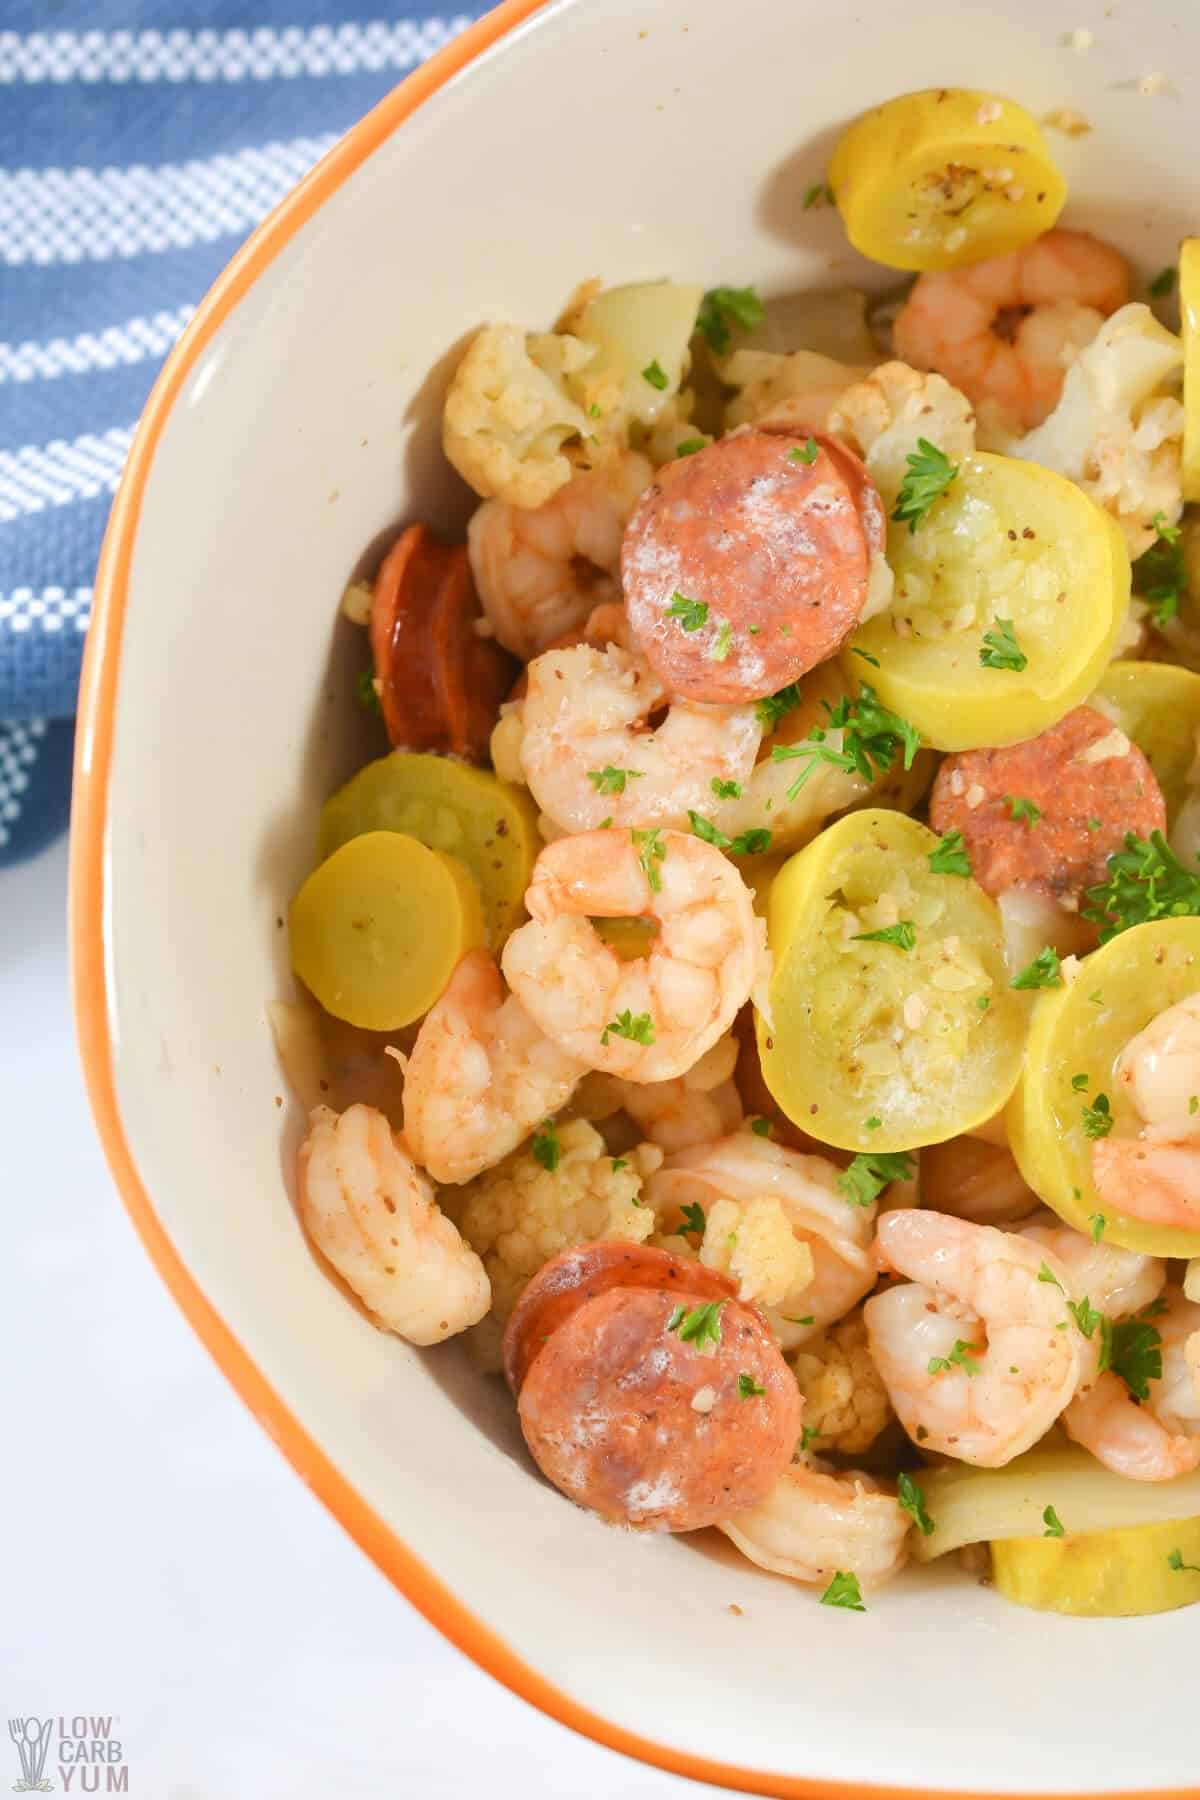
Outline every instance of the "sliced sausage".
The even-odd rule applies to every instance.
[[[552,1333],[579,1305],[616,1287],[657,1289],[678,1298],[686,1293],[690,1303],[734,1298],[737,1286],[728,1278],[697,1263],[659,1249],[617,1241],[601,1241],[563,1251],[546,1263],[523,1290],[505,1331],[504,1372],[515,1395],[519,1393],[529,1367]]]
[[[466,546],[445,546],[420,523],[403,532],[382,563],[374,585],[370,637],[385,726],[392,744],[406,749],[451,752],[477,762],[486,761],[491,732],[520,665],[491,638],[480,637],[474,625],[483,616],[470,573]]]
[[[1166,826],[1164,796],[1143,753],[1097,710],[1081,705],[1034,739],[1000,749],[981,749],[948,756],[940,767],[930,797],[930,822],[939,834],[960,830],[975,879],[993,896],[1015,887],[1035,888],[1074,908],[1084,891],[1107,880],[1106,858],[1122,848],[1126,831],[1143,837]]]
[[[680,1302],[694,1304],[690,1297],[653,1289],[616,1287],[583,1302],[556,1328],[529,1367],[517,1404],[526,1441],[541,1471],[567,1496],[612,1522],[670,1531],[696,1530],[760,1504],[793,1457],[803,1407],[797,1383],[757,1312],[729,1298],[719,1312],[720,1342],[699,1347],[670,1326]]]
[[[883,506],[857,458],[826,436],[793,428],[755,427],[734,433],[698,452],[665,465],[640,500],[625,531],[621,569],[625,599],[636,643],[672,694],[703,702],[735,704],[773,694],[833,654],[858,623],[866,599],[871,549],[883,543]],[[810,443],[817,447],[812,463],[804,460]]]

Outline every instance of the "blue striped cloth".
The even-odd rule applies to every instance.
[[[336,139],[401,77],[487,8],[469,5],[440,16],[401,1],[384,19],[344,15],[340,0],[66,0],[5,0],[0,12],[0,592],[0,865],[28,854],[62,829],[67,815],[73,714],[93,576],[106,518],[135,423],[162,359],[208,286],[250,230]]]

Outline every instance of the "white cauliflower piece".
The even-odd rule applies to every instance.
[[[1066,372],[1060,402],[1040,427],[1001,446],[1008,454],[1044,465],[1071,479],[1116,520],[1122,530],[1131,559],[1141,555],[1157,538],[1156,515],[1174,523],[1182,511],[1181,458],[1184,412],[1177,395],[1183,362],[1182,340],[1159,323],[1144,303],[1129,303],[1110,316]]]
[[[638,1204],[643,1180],[662,1162],[662,1152],[646,1144],[620,1158],[611,1157],[600,1134],[586,1121],[576,1120],[557,1128],[559,1160],[552,1171],[536,1160],[529,1145],[462,1187],[459,1225],[463,1236],[481,1258],[492,1282],[492,1316],[502,1323],[508,1319],[525,1284],[549,1259],[562,1250],[601,1239],[643,1243],[655,1230],[655,1215],[649,1207]]]
[[[566,375],[581,369],[595,353],[593,348],[567,336],[527,334],[514,324],[486,325],[472,340],[452,379],[443,412],[443,445],[448,459],[478,494],[524,508],[539,507],[569,480],[575,470],[562,448],[569,439],[583,440],[593,424],[562,386]]]
[[[791,1363],[805,1401],[803,1420],[806,1431],[806,1443],[819,1452],[861,1453],[870,1446],[895,1416],[885,1388],[871,1357],[861,1307],[793,1355]]]
[[[843,392],[828,415],[828,429],[861,457],[890,512],[908,471],[906,458],[917,450],[918,438],[928,439],[956,463],[976,448],[975,415],[967,398],[937,373],[922,373],[899,361],[890,361]]]
[[[764,1194],[744,1202],[721,1198],[708,1211],[700,1254],[701,1263],[738,1281],[740,1299],[768,1306],[782,1306],[800,1298],[814,1278],[814,1261],[810,1245],[798,1237],[777,1198]]]
[[[750,348],[735,351],[721,367],[722,380],[739,391],[726,408],[725,421],[727,429],[745,424],[778,423],[824,429],[832,408],[847,388],[869,375],[869,367],[845,364],[827,356],[804,350],[785,355]]]

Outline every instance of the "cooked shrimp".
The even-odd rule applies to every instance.
[[[565,1104],[585,1067],[542,1033],[515,997],[506,993],[497,965],[486,951],[476,949],[462,958],[441,996],[424,1019],[407,1067],[404,1094],[404,1133],[413,1157],[440,1183],[461,1183],[501,1161],[535,1126]]]
[[[1097,1241],[1062,1224],[1054,1214],[1044,1211],[1019,1229],[1019,1235],[1051,1252],[1064,1269],[1071,1297],[1078,1302],[1086,1298],[1097,1311],[1116,1319],[1147,1306],[1161,1293],[1166,1281],[1166,1265],[1161,1259]]]
[[[519,766],[540,808],[561,829],[573,832],[595,829],[608,819],[625,826],[686,826],[689,809],[711,815],[714,811],[714,781],[742,785],[753,771],[763,729],[752,706],[718,707],[669,700],[662,683],[642,658],[613,645],[603,650],[588,646],[545,653],[528,666],[528,691],[520,707]],[[651,728],[649,716],[666,705],[663,721]]]
[[[939,1214],[911,1211],[889,1213],[879,1222],[877,1246],[881,1262],[910,1280],[873,1296],[864,1309],[871,1352],[902,1425],[922,1446],[982,1467],[1001,1467],[1040,1439],[1072,1398],[1079,1380],[1082,1338],[1069,1324],[1065,1308],[1066,1272],[1053,1253],[1016,1235]],[[1038,1279],[1043,1263],[1058,1280]]]
[[[738,1054],[737,1040],[727,1034],[681,1076],[666,1082],[638,1083],[618,1080],[614,1084],[622,1109],[634,1121],[643,1137],[669,1154],[733,1133],[742,1122],[742,1104],[732,1077]]]
[[[499,499],[488,499],[474,513],[468,527],[469,559],[483,609],[498,641],[524,661],[535,656],[563,634],[582,624],[597,605],[620,598],[619,563],[624,527],[638,497],[654,476],[651,463],[640,455],[624,451],[593,469],[576,474],[544,503],[534,508],[515,506]]]
[[[839,1571],[855,1573],[862,1590],[880,1586],[898,1572],[906,1560],[906,1543],[911,1522],[895,1497],[870,1476],[856,1469],[837,1474],[822,1473],[802,1462],[788,1468],[761,1505],[717,1526],[757,1566],[801,1582],[825,1584]]]
[[[382,1114],[359,1103],[338,1114],[325,1107],[314,1108],[298,1160],[299,1207],[302,1220],[315,1245],[384,1327],[421,1346],[435,1344],[476,1324],[488,1311],[492,1294],[484,1265],[437,1205],[432,1188]]]
[[[1000,1227],[1011,1225],[1035,1211],[1040,1203],[1037,1195],[1027,1186],[1008,1147],[992,1143],[975,1136],[960,1136],[921,1150],[920,1181],[922,1199],[927,1208],[978,1223]]]
[[[1164,1010],[1126,1044],[1115,1064],[1115,1087],[1129,1098],[1143,1126],[1138,1137],[1112,1135],[1091,1144],[1092,1179],[1102,1202],[1143,1222],[1195,1229],[1200,1225],[1200,1089],[1200,994],[1195,994]]]
[[[1169,1480],[1200,1466],[1200,1395],[1195,1376],[1197,1334],[1200,1329],[1200,1308],[1175,1288],[1166,1290],[1167,1308],[1152,1321],[1161,1338],[1162,1377],[1149,1379],[1147,1400],[1138,1403],[1118,1373],[1106,1372],[1064,1412],[1063,1421],[1069,1435],[1092,1453],[1105,1467],[1126,1478],[1145,1481]]]
[[[1073,354],[1092,340],[1105,318],[1128,300],[1129,272],[1119,252],[1087,234],[1055,228],[1017,251],[953,271],[921,274],[893,327],[897,356],[918,368],[935,370],[960,389],[977,408],[989,401],[1008,423],[1030,430],[1047,418],[1059,399],[1066,367]],[[1010,342],[997,325],[1018,309],[1023,315]]]
[[[721,852],[699,838],[675,832],[630,832],[613,828],[560,839],[543,849],[524,900],[531,919],[510,937],[501,956],[505,976],[527,1013],[571,1058],[631,1081],[662,1082],[683,1075],[728,1029],[765,968],[765,928],[753,912],[752,895],[736,868]],[[625,962],[596,935],[591,917],[646,917],[660,927],[645,957]]]
[[[769,1322],[786,1351],[794,1349],[846,1315],[874,1285],[877,1272],[871,1248],[876,1208],[853,1205],[838,1187],[838,1168],[822,1156],[807,1155],[747,1132],[673,1155],[647,1182],[643,1196],[667,1225],[673,1226],[688,1205],[699,1204],[715,1237],[721,1234],[715,1209],[724,1201],[744,1209],[765,1197],[778,1203],[795,1239],[811,1251],[812,1267],[797,1290],[764,1307]],[[706,1228],[702,1259],[712,1263]]]

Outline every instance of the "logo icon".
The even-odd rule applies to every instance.
[[[13,1785],[13,1792],[52,1792],[53,1784],[43,1776],[50,1743],[52,1722],[50,1718],[39,1720],[33,1717],[8,1719],[9,1734],[17,1748],[23,1778]]]

